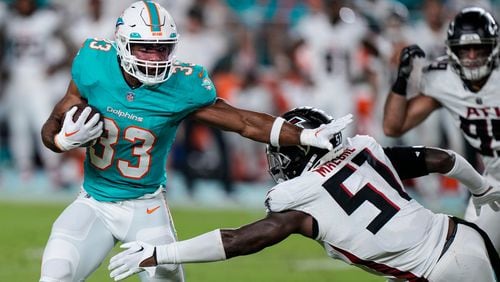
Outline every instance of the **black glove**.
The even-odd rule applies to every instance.
[[[392,92],[406,97],[406,91],[408,80],[412,70],[413,66],[413,59],[416,57],[425,57],[425,53],[419,46],[414,44],[406,47],[402,49],[400,56],[397,79],[393,85]]]

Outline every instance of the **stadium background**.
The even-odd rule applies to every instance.
[[[353,1],[311,0],[188,0],[184,1],[158,0],[174,17],[181,35],[177,53],[179,59],[204,65],[210,72],[220,96],[236,106],[278,115],[293,107],[307,105],[322,108],[334,116],[340,116],[347,111],[355,113],[356,121],[347,134],[371,134],[384,145],[415,144],[451,148],[466,156],[481,171],[481,166],[456,131],[450,129],[448,117],[443,113],[436,114],[428,122],[398,139],[384,137],[381,126],[382,106],[397,69],[397,58],[402,47],[415,42],[426,50],[428,60],[444,54],[445,31],[449,20],[461,7],[474,4],[487,8],[496,16],[500,1],[421,1],[357,0]],[[67,203],[75,197],[81,182],[81,164],[83,152],[78,150],[61,156],[49,156],[51,163],[46,161],[47,152],[38,150],[39,132],[36,122],[25,125],[11,114],[16,105],[52,105],[63,95],[69,79],[71,60],[85,38],[94,37],[113,39],[114,22],[124,8],[134,1],[88,0],[69,1],[57,0],[36,1],[37,9],[30,17],[43,12],[54,24],[46,27],[42,41],[25,26],[26,34],[21,36],[12,35],[15,3],[31,0],[0,1],[0,221],[3,225],[0,234],[0,281],[34,281],[38,278],[41,255],[52,223]],[[265,146],[191,122],[184,122],[168,162],[169,172],[168,194],[180,239],[219,227],[236,227],[264,215],[262,200],[272,182],[266,171]],[[284,243],[260,254],[228,262],[186,266],[189,281],[384,281],[376,277],[327,258],[321,248],[313,242],[293,236]],[[466,189],[450,179],[432,176],[405,183],[411,194],[433,210],[461,215],[467,196]],[[41,77],[46,91],[23,93],[35,76]],[[21,138],[13,140],[13,128],[20,124],[32,129]],[[106,281],[107,272],[103,265],[88,281]],[[330,12],[336,22],[331,23],[319,20]],[[410,86],[414,89],[418,82],[417,71]],[[26,74],[21,70],[32,65],[38,66]],[[422,60],[417,62],[417,69],[427,61]],[[33,117],[43,121],[47,115]]]

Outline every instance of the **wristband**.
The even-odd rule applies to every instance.
[[[274,121],[270,134],[270,145],[278,147],[279,145],[279,137],[281,130],[283,124],[285,120],[283,118],[279,117],[277,117]]]
[[[400,76],[398,76],[391,89],[393,93],[400,95],[405,97],[407,94],[407,86],[408,82],[407,78]]]

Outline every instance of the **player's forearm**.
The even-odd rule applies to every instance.
[[[470,163],[465,160],[462,156],[452,151],[448,151],[454,158],[453,168],[449,171],[443,175],[456,179],[468,187],[468,188],[472,194],[479,195],[483,194],[490,186],[486,179],[482,176],[474,169]]]
[[[156,247],[156,258],[157,264],[183,263],[196,262],[205,262],[225,260],[226,258],[220,230],[219,229],[211,231],[190,239]]]
[[[60,128],[60,121],[57,119],[51,116],[45,123],[42,128],[41,133],[41,137],[44,145],[51,150],[57,153],[61,153],[62,152],[55,143],[54,136],[59,132]]]
[[[236,229],[225,229],[208,232],[188,240],[180,241],[157,247],[156,254],[157,264],[178,263],[189,263],[217,261],[228,259],[234,257],[252,254],[258,252],[267,247],[280,242],[289,236],[292,232],[289,227],[284,226],[280,224],[274,219],[264,219]],[[294,223],[290,226],[296,226]]]
[[[395,137],[399,137],[407,131],[403,128],[406,114],[408,101],[407,101],[406,97],[392,92],[388,96],[386,102],[384,110],[383,123],[383,127],[384,133],[388,136]]]
[[[244,137],[263,143],[271,143],[274,134],[275,140],[281,145],[300,145],[300,134],[302,129],[285,121],[280,125],[276,123],[278,118],[267,114],[259,113],[255,113],[244,118],[244,127],[239,133]]]

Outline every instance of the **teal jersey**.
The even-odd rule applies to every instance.
[[[100,201],[116,201],[137,198],[157,190],[160,185],[165,185],[167,180],[166,169],[167,157],[175,138],[177,128],[182,120],[188,115],[199,108],[213,104],[216,98],[215,88],[206,71],[202,66],[178,62],[173,65],[173,73],[167,81],[151,87],[143,86],[134,89],[128,86],[122,74],[116,51],[112,42],[88,39],[74,59],[72,69],[72,78],[78,88],[81,95],[91,105],[97,108],[104,118],[104,133],[93,146],[87,149],[84,167],[84,178],[83,187],[91,196]]]

